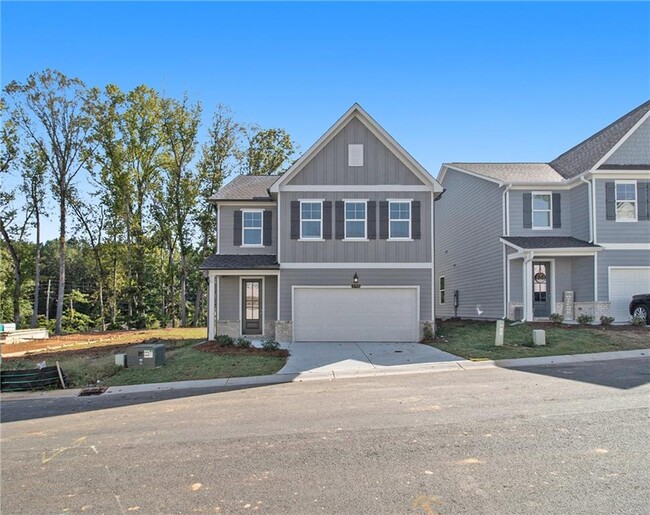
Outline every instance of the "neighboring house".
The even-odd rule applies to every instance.
[[[603,315],[611,315],[618,321],[629,321],[628,305],[633,294],[650,292],[650,102],[646,102],[621,118],[549,163],[444,163],[438,179],[447,191],[436,204],[435,267],[437,285],[436,312],[439,317],[534,319],[545,319],[552,313],[561,313],[567,319],[574,319],[582,313],[594,316],[596,321]]]
[[[425,322],[434,322],[433,287],[433,244],[434,202],[443,188],[388,134],[356,103],[299,159],[281,176],[239,176],[219,190],[211,199],[218,209],[218,250],[201,265],[209,279],[208,337],[218,334],[272,337],[280,341],[418,341]]]

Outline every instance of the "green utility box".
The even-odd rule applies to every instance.
[[[164,344],[140,344],[138,345],[132,346],[127,349],[127,367],[132,368],[155,368],[165,365],[165,348]]]

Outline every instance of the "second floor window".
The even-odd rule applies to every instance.
[[[389,239],[411,239],[411,201],[389,201]]]
[[[551,229],[552,211],[552,207],[551,194],[541,193],[534,193],[532,196],[532,229]]]
[[[262,211],[248,211],[244,210],[242,218],[242,229],[243,233],[242,242],[244,246],[262,246],[262,227],[263,223],[262,221],[263,215]]]
[[[633,182],[616,182],[615,186],[616,196],[616,221],[637,221],[636,204],[636,184]]]
[[[322,239],[322,202],[302,201],[300,206],[301,214],[300,239]]]
[[[345,203],[345,239],[364,239],[367,237],[366,230],[366,201],[361,202],[347,201]]]

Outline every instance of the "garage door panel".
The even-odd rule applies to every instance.
[[[364,288],[356,289],[340,287],[342,288],[296,288],[294,295],[294,337],[296,341],[414,341],[418,337],[417,302],[417,289],[412,287],[398,288]]]
[[[619,322],[624,322],[630,319],[628,308],[632,296],[638,294],[650,293],[650,267],[616,268],[612,267],[609,272],[610,273],[609,282],[609,294],[611,315]]]

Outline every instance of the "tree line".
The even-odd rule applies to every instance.
[[[204,137],[199,140],[203,106],[187,97],[173,99],[144,84],[124,92],[115,84],[91,88],[81,80],[49,69],[30,75],[24,82],[12,81],[2,90],[0,147],[0,321],[12,320],[20,327],[51,326],[55,333],[90,329],[129,328],[205,324],[205,279],[197,270],[199,263],[216,249],[216,209],[206,201],[232,174],[269,175],[283,173],[297,149],[286,130],[239,123],[227,106],[217,105]],[[44,217],[58,222],[59,240],[40,241]]]

